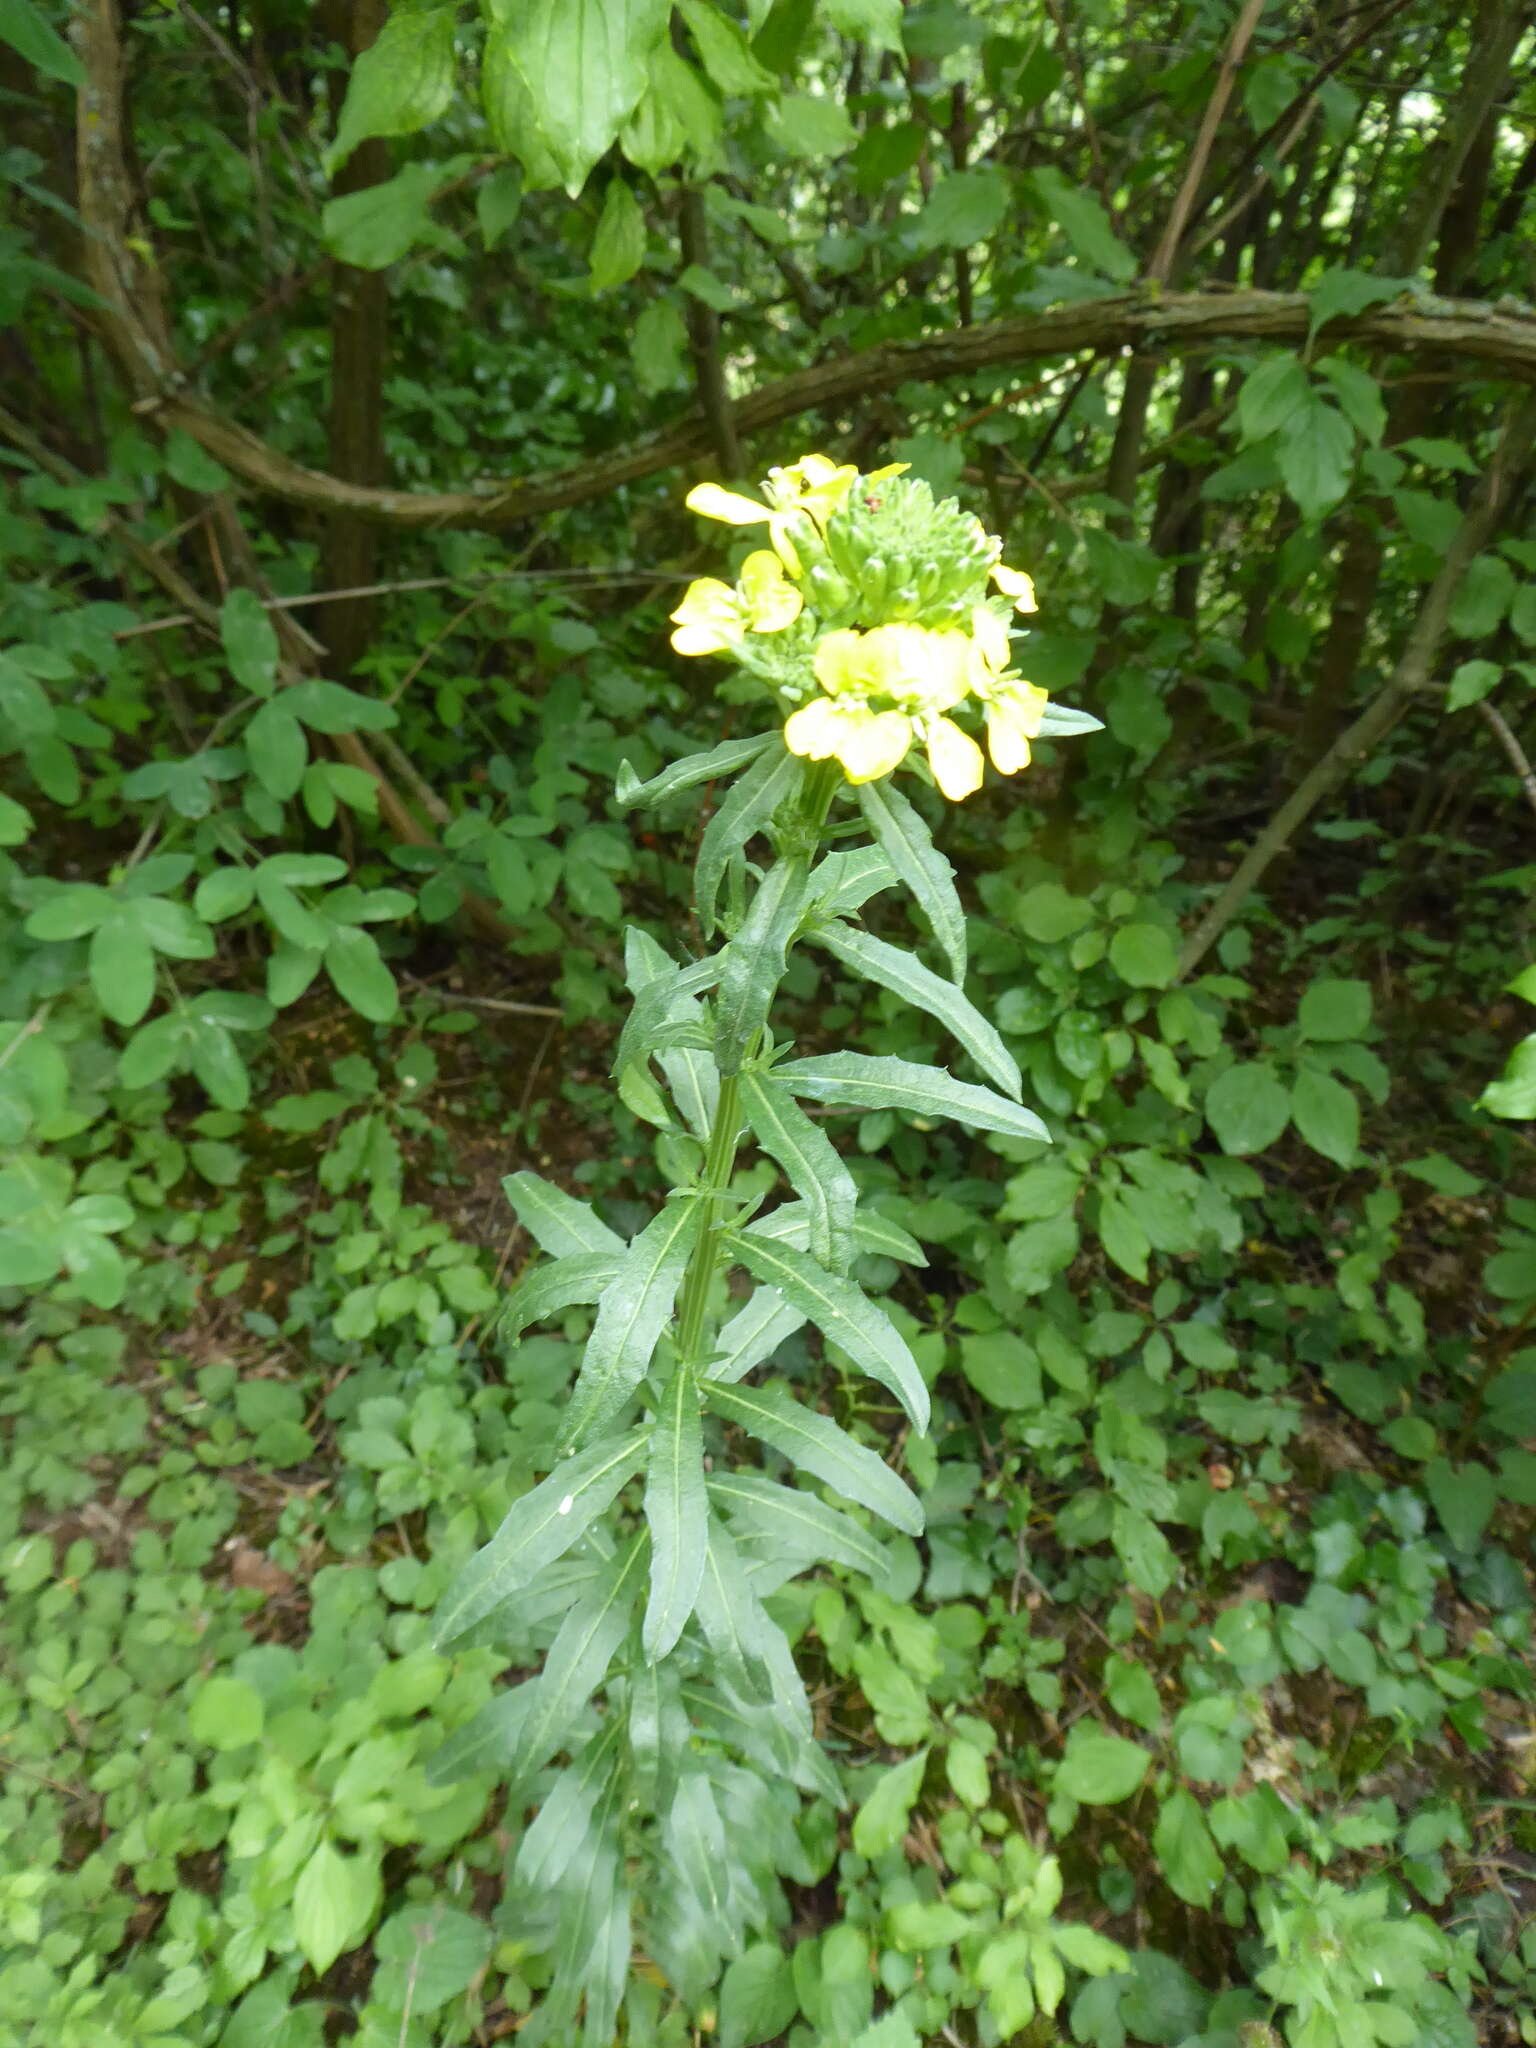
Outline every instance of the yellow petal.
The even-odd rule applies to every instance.
[[[675,650],[684,655],[697,656],[725,651],[731,643],[712,627],[679,625],[671,635],[671,644]]]
[[[816,648],[813,660],[814,673],[824,689],[833,696],[866,694],[869,686],[868,658],[864,649],[867,636],[853,629],[839,629],[824,636]]]
[[[972,614],[972,632],[974,641],[988,670],[995,676],[1007,668],[1011,652],[1009,635],[1006,626],[988,606],[983,604],[975,607]]]
[[[803,608],[802,594],[787,580],[781,559],[769,550],[757,550],[742,563],[739,582],[740,593],[751,629],[763,633],[782,631],[791,624]]]
[[[702,516],[726,523],[741,525],[762,523],[769,518],[768,509],[738,494],[728,491],[715,483],[704,483],[691,489],[685,500],[687,507]]]
[[[1025,613],[1033,613],[1038,609],[1033,581],[1027,574],[1015,570],[1000,562],[993,565],[990,574],[1000,591],[1014,600],[1017,609]]]
[[[911,740],[911,722],[898,712],[877,713],[855,700],[818,698],[793,713],[784,728],[785,743],[792,753],[814,759],[838,758],[851,782],[871,781],[890,772],[905,755]]]
[[[785,724],[784,739],[788,750],[800,757],[821,760],[832,756],[843,735],[842,706],[827,697],[812,700],[791,714]]]
[[[988,747],[993,763],[1001,773],[1011,775],[1028,766],[1031,759],[1030,737],[1021,730],[1006,705],[993,704],[988,707],[986,717]]]
[[[836,752],[850,782],[860,784],[878,779],[892,772],[906,755],[912,739],[912,722],[899,712],[875,713],[850,705],[849,731]]]
[[[952,801],[961,801],[981,786],[984,774],[984,759],[977,743],[947,718],[936,718],[929,723],[926,734],[928,759],[941,792]]]
[[[729,585],[717,578],[699,578],[690,583],[678,605],[670,616],[673,621],[682,624],[726,623],[735,620],[739,610],[736,594]]]
[[[865,473],[863,480],[865,484],[875,484],[904,473],[911,467],[906,463],[893,463],[871,472]]]

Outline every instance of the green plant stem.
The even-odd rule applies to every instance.
[[[734,1173],[741,1123],[738,1077],[733,1074],[720,1076],[718,1100],[709,1135],[700,1193],[703,1209],[700,1229],[684,1278],[677,1323],[677,1349],[679,1360],[699,1366],[709,1287],[717,1264],[722,1204]],[[836,762],[815,763],[807,772],[798,809],[787,835],[794,848],[784,856],[812,864],[834,795],[843,778]]]
[[[701,1226],[685,1276],[678,1325],[678,1356],[685,1362],[698,1364],[709,1286],[716,1264],[721,1198],[729,1188],[735,1165],[740,1126],[739,1085],[736,1075],[721,1077],[716,1112],[711,1126],[701,1193],[703,1208]]]

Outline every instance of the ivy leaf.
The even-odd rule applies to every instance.
[[[277,634],[267,611],[253,590],[240,586],[229,593],[220,611],[221,638],[231,674],[240,687],[259,697],[269,697],[275,687],[280,649]]]
[[[1305,405],[1287,419],[1277,450],[1279,470],[1286,489],[1305,517],[1317,518],[1344,498],[1354,471],[1355,434],[1348,420],[1331,404],[1310,390]]]
[[[1263,1062],[1242,1062],[1230,1067],[1215,1080],[1205,1098],[1205,1115],[1224,1152],[1238,1157],[1264,1151],[1279,1138],[1291,1116],[1290,1096],[1272,1066]]]
[[[616,176],[609,182],[589,257],[592,291],[599,292],[619,285],[635,275],[645,258],[647,235],[644,213],[625,179]]]
[[[1080,1720],[1072,1725],[1055,1782],[1056,1788],[1085,1805],[1118,1804],[1137,1792],[1153,1760],[1147,1750],[1128,1739],[1114,1735],[1096,1721]]]
[[[343,1952],[358,1945],[364,1939],[381,1897],[377,1851],[344,1855],[327,1841],[315,1850],[298,1877],[293,1896],[293,1933],[300,1950],[317,1974],[324,1974]]]
[[[579,193],[589,171],[607,151],[646,90],[650,52],[666,33],[670,14],[669,0],[520,0],[516,6],[497,11],[491,33],[525,86],[541,143],[571,197]]]
[[[869,1858],[878,1857],[896,1846],[905,1834],[911,1810],[920,1792],[929,1751],[925,1747],[894,1767],[883,1772],[853,1820],[852,1839],[856,1853]]]
[[[1297,1074],[1292,1097],[1292,1112],[1298,1133],[1311,1148],[1344,1169],[1355,1164],[1358,1154],[1360,1113],[1358,1103],[1351,1090],[1331,1074],[1305,1065]]]
[[[1129,283],[1136,273],[1137,265],[1135,255],[1115,236],[1108,216],[1099,201],[1079,184],[1069,180],[1056,169],[1042,168],[1031,173],[1033,185],[1047,215],[1059,228],[1082,261],[1118,283]]]
[[[361,142],[372,137],[408,135],[425,128],[445,112],[452,98],[455,71],[454,32],[457,9],[453,5],[404,7],[390,13],[372,46],[358,55],[352,71],[335,139],[323,158],[327,174],[332,176]]]

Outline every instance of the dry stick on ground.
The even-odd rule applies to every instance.
[[[1536,439],[1536,393],[1527,393],[1512,410],[1491,464],[1452,541],[1442,568],[1431,586],[1390,679],[1308,773],[1271,820],[1183,946],[1175,978],[1188,977],[1235,916],[1276,857],[1283,852],[1318,805],[1353,772],[1397,722],[1417,694],[1426,689],[1446,627],[1449,610],[1470,564],[1495,532]]]

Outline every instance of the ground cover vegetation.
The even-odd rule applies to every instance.
[[[894,2048],[930,2043],[1441,2048],[1536,2040],[1536,1431],[1532,771],[1521,743],[1536,665],[1535,19],[1526,3],[1096,6],[1085,0],[528,0],[526,5],[0,0],[0,1309],[0,2041],[64,2048],[409,2048],[487,2042]]]

